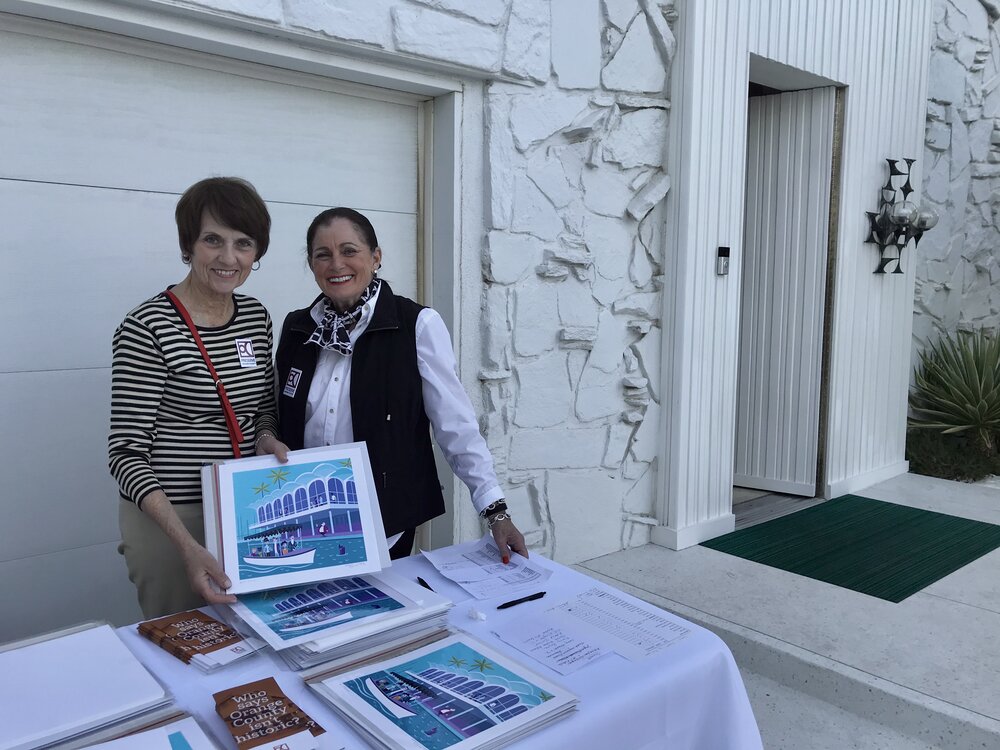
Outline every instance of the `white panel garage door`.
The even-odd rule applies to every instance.
[[[418,101],[405,95],[50,25],[28,24],[0,14],[0,309],[0,470],[4,479],[0,496],[0,602],[22,601],[0,621],[0,640],[89,616],[118,618],[138,615],[117,546],[117,491],[107,471],[106,450],[112,333],[126,311],[184,276],[172,214],[178,196],[192,183],[208,175],[236,175],[251,180],[268,203],[273,219],[272,246],[243,290],[261,299],[273,314],[277,334],[285,314],[318,294],[304,260],[304,233],[315,213],[334,204],[356,207],[371,217],[383,246],[384,276],[402,293],[415,297],[417,259]]]

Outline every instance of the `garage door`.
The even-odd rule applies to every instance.
[[[117,554],[116,491],[106,467],[111,338],[116,325],[131,307],[184,277],[172,214],[178,196],[192,183],[208,175],[238,175],[251,181],[268,203],[273,219],[272,244],[261,266],[242,290],[263,300],[279,328],[286,312],[311,300],[317,292],[304,260],[304,234],[310,220],[320,209],[338,204],[356,207],[372,218],[384,251],[383,275],[402,293],[416,297],[417,251],[418,101],[405,95],[49,24],[26,22],[0,14],[0,258],[0,353],[0,464],[4,521],[0,527],[0,600],[33,602],[22,614],[8,613],[0,626],[0,641],[57,621],[62,611],[110,616],[105,603],[125,595],[122,606],[132,607],[132,595]]]

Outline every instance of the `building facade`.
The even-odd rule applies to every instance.
[[[275,216],[272,247],[245,290],[265,302],[277,322],[315,295],[303,258],[304,228],[321,207],[349,204],[369,214],[378,230],[392,287],[438,309],[452,330],[462,381],[470,392],[515,517],[533,549],[568,564],[650,541],[680,548],[733,529],[732,483],[834,496],[906,470],[903,454],[914,268],[904,257],[901,274],[874,276],[876,256],[863,239],[890,158],[909,157],[922,143],[931,18],[930,0],[787,3],[779,0],[169,0],[0,0],[0,53],[8,70],[0,137],[16,156],[3,165],[5,259],[3,349],[9,467],[1,584],[34,603],[1,637],[91,615],[134,620],[130,588],[116,549],[115,489],[104,470],[111,332],[128,309],[181,277],[170,214],[180,191],[207,174],[240,174],[256,184]],[[426,530],[426,544],[473,538],[482,530],[462,487],[448,479],[451,512]],[[784,237],[785,257],[769,254],[771,232]],[[37,517],[52,517],[44,534],[35,533]]]

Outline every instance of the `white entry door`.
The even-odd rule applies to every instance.
[[[836,90],[832,87],[751,98],[749,104],[746,202],[743,262],[734,485],[809,496],[815,495],[819,429],[820,397],[834,121]]]

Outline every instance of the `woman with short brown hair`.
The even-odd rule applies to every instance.
[[[113,342],[111,425],[109,440],[109,465],[120,489],[119,519],[123,553],[145,617],[150,618],[199,606],[206,602],[232,602],[234,597],[222,593],[230,584],[217,560],[205,548],[200,473],[203,463],[261,451],[284,457],[285,447],[278,441],[272,360],[273,337],[270,316],[258,300],[236,293],[269,247],[270,218],[265,204],[251,184],[238,178],[215,177],[195,183],[179,200],[175,213],[182,262],[188,266],[186,278],[131,310],[117,329]],[[204,358],[208,355],[235,415],[235,428],[230,430],[217,385]],[[206,356],[199,350],[193,329],[204,345]],[[185,310],[194,330],[184,319]]]

